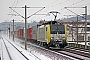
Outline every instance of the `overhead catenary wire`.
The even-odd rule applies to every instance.
[[[48,12],[49,8],[49,7],[53,8],[56,6],[58,6],[62,4],[70,1],[71,0],[66,0],[62,1],[58,0],[56,0],[50,3],[51,4],[46,5],[44,11],[43,9],[44,12]],[[82,1],[86,1],[84,0],[79,0],[76,2],[74,2],[70,5],[68,6],[73,6],[82,2]],[[20,1],[17,0],[16,2],[16,6],[17,5],[24,0],[18,0]],[[63,9],[57,11],[60,11],[62,16],[63,13],[61,12],[64,10],[64,6]],[[15,4],[14,3],[14,5],[15,5]],[[52,6],[53,6],[54,7],[52,7]],[[46,10],[47,11],[45,11],[45,10]],[[45,16],[44,15],[44,17],[45,17]],[[39,18],[40,18],[40,17],[39,16]],[[41,16],[41,18],[42,18],[42,17]]]
[[[50,5],[51,6],[53,4],[55,4],[58,0],[53,1],[55,2],[50,3],[50,4],[45,6],[46,9],[48,9]],[[47,12],[47,11],[48,10],[44,11]]]
[[[70,7],[77,4],[83,2],[81,1],[86,1],[84,0],[79,0],[79,1],[72,4],[66,7]],[[58,11],[66,9],[64,7],[59,10]]]
[[[57,6],[55,5],[60,5],[69,1],[70,0],[66,0],[64,1],[51,6],[52,7]]]
[[[48,7],[52,7],[52,5],[55,6],[53,4],[57,5],[55,3],[59,0],[57,0],[55,1],[54,2],[50,4],[45,6],[46,9],[48,9],[44,12],[48,12],[46,11],[50,8]],[[66,0],[60,3],[58,4],[62,4],[68,1],[69,0]],[[45,17],[45,16],[44,15],[44,17]],[[42,18],[42,17],[41,16],[41,18]],[[39,19],[40,19],[40,18],[39,17]]]
[[[82,6],[87,6],[88,5],[89,7],[90,3],[86,3],[84,4],[79,5]],[[83,12],[78,13],[81,14],[85,12]],[[87,10],[87,12],[90,11],[90,10]]]
[[[16,5],[17,7],[17,5],[19,1],[20,0],[17,0]]]
[[[80,6],[85,6],[90,5],[90,3],[87,3],[79,5]],[[81,15],[79,14],[81,14],[82,15],[86,13],[84,11],[77,14]],[[90,11],[90,10],[87,10],[87,12]],[[81,16],[81,17],[82,17],[83,16]]]
[[[59,5],[54,3],[56,3],[57,2],[54,2],[50,4],[46,6],[45,6],[47,10],[46,11],[51,7],[53,7],[57,5]],[[62,2],[59,2],[59,4],[60,5],[67,2],[68,1],[70,0],[66,0]],[[54,5],[52,4],[56,4]]]
[[[20,0],[22,1],[18,0],[16,4],[17,5],[23,1],[25,0]]]
[[[14,0],[13,4],[10,6],[13,7],[16,2],[16,0]],[[10,18],[8,16],[7,20],[10,20],[12,18],[12,14]],[[11,11],[13,10],[9,10],[9,13],[13,12]]]
[[[15,11],[14,9],[10,8],[12,10],[20,16],[25,19],[22,15]]]
[[[50,6],[56,3],[58,0],[56,0],[50,4]],[[66,2],[67,0],[64,1],[59,4]],[[18,0],[17,3],[18,5]]]
[[[11,7],[15,6],[13,7],[15,7],[24,0],[14,0],[14,2]],[[7,20],[10,20],[12,18],[12,14],[11,17],[7,17]],[[9,13],[13,13],[11,12],[13,11],[14,14],[14,11],[12,9],[11,11],[10,9]]]
[[[80,3],[86,0],[80,0],[66,7],[71,7],[72,6]],[[61,11],[65,9],[64,6],[63,8],[58,11],[62,10]],[[67,13],[66,11],[65,13]],[[63,14],[62,12],[61,14]]]
[[[65,7],[67,10],[75,14],[76,15],[81,17],[85,19],[85,18],[78,14],[70,10]],[[84,8],[85,8],[85,7],[84,6]]]
[[[14,6],[14,5],[16,1],[17,0],[14,0],[13,5],[12,3],[11,7]],[[9,17],[8,15],[7,20],[9,20],[12,16],[9,18]],[[9,10],[9,13],[13,12],[11,11],[13,10]]]
[[[72,6],[78,4],[86,0],[80,0],[76,2],[75,2],[72,4],[67,7]],[[56,11],[60,11],[60,14],[62,14],[61,11],[65,9],[64,7],[59,10]],[[60,4],[66,3],[64,2]],[[47,10],[48,5],[46,8]],[[51,7],[50,5],[49,7]],[[69,1],[70,0],[68,0],[68,1]],[[53,6],[54,6],[54,5],[53,4]],[[44,15],[44,17],[45,17],[45,16]],[[42,18],[42,17],[41,16],[41,18]],[[40,19],[40,18],[39,17],[39,19]]]
[[[58,0],[55,0],[55,1],[44,7],[48,7],[48,8],[52,5],[56,3]]]
[[[14,6],[14,5],[16,1],[17,0],[15,0],[11,7]]]
[[[34,13],[28,17],[27,18],[31,17],[32,16],[44,9],[46,7],[43,7],[43,8]]]
[[[77,2],[70,5],[71,6],[75,5],[82,2],[82,1],[86,1],[85,0],[81,0]]]
[[[60,0],[55,0],[55,1],[45,6],[45,10],[46,9],[45,11],[46,13],[49,8],[50,6],[51,8],[51,4],[52,5],[59,1]]]

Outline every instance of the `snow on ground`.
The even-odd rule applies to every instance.
[[[20,44],[17,45],[16,42],[14,42],[12,41],[12,38],[10,40],[9,37],[7,35],[2,35],[3,37],[7,38],[11,43],[14,44],[15,47],[17,47],[17,49],[18,49],[23,52],[22,52],[25,56],[28,57],[30,60],[39,60],[40,59],[40,60],[52,60],[49,58],[41,54],[36,52],[33,52],[33,54],[32,53],[28,52],[28,50],[26,50],[23,48],[20,47],[21,45]],[[20,43],[20,42],[17,42]],[[35,55],[37,55],[35,56]],[[40,58],[38,59],[38,58]],[[16,40],[16,39],[15,39]],[[18,40],[17,40],[18,41]],[[37,57],[36,57],[37,56]]]
[[[29,50],[27,50],[29,54],[30,52],[33,57],[33,55],[42,60],[53,60],[37,52],[33,51],[32,52],[32,48],[30,51],[30,48],[26,48]],[[24,49],[24,45],[23,47],[20,43],[22,42],[24,42],[19,39],[15,38],[16,42],[15,43]],[[23,54],[25,54],[27,53],[23,51]],[[17,41],[18,43],[16,43]],[[19,50],[21,50],[20,48]]]
[[[85,45],[85,42],[78,42],[78,44]],[[89,46],[90,46],[90,42],[86,42],[86,45]],[[67,42],[70,43],[76,43],[77,45],[77,42]]]

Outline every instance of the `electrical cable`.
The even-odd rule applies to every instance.
[[[70,0],[64,0],[63,2],[55,4],[55,3],[59,1],[60,0],[55,0],[55,1],[48,5],[47,5],[45,9],[47,10],[45,11],[46,13],[49,8],[50,7],[54,7],[54,6],[62,4],[68,2]],[[82,1],[86,1],[84,0],[79,0],[79,1],[72,3],[74,4],[72,4],[68,6],[73,6],[82,2]],[[16,4],[17,6],[19,3],[23,1],[24,0],[19,1],[21,0],[17,0],[17,3],[16,0],[15,0],[12,6],[15,4],[16,1]],[[62,11],[66,8],[61,8],[63,9],[61,9],[57,11]],[[61,12],[61,14],[62,14],[62,13]]]
[[[70,0],[66,0],[62,2],[54,5],[50,7],[53,7],[60,4],[60,5],[69,1]]]
[[[75,5],[84,1],[86,0],[81,0],[79,1],[74,3],[68,6],[69,7]],[[62,10],[61,11],[65,9],[66,8],[63,8],[58,11]],[[67,13],[66,11],[65,13]],[[62,13],[61,12],[61,14],[62,14]]]
[[[56,0],[50,4],[44,7],[48,7],[49,9],[50,5],[54,4],[59,0]]]
[[[11,7],[13,7],[16,1],[17,0],[15,0]]]
[[[21,2],[24,0],[19,1],[21,0],[16,0],[18,1],[15,0],[11,7],[16,6]],[[11,16],[10,18],[6,18],[9,20],[13,17]],[[8,12],[11,13],[12,11],[12,10]],[[13,12],[13,13],[14,13],[15,12]]]
[[[13,4],[10,6],[13,7],[16,1],[17,0],[14,0]],[[12,16],[9,18],[6,19],[9,20],[13,17]],[[13,10],[9,10],[9,13],[13,12],[11,11]]]
[[[70,5],[71,6],[75,5],[82,2],[82,1],[86,1],[85,0],[81,0],[77,2]]]
[[[74,5],[82,2],[83,1],[85,0],[81,0],[79,1],[74,3],[68,6],[73,6]],[[69,0],[66,0],[64,1],[58,4],[62,4],[68,1]],[[64,7],[59,10],[57,11],[60,11],[61,9],[61,11],[65,9]],[[56,5],[57,5],[57,4],[56,3]],[[54,6],[54,5],[53,4],[53,6]],[[49,5],[49,7],[50,7],[50,6]]]
[[[53,7],[50,5],[54,4],[57,5],[59,5],[54,3],[58,1],[59,0],[57,0],[52,3],[44,7],[48,9],[44,12],[48,12],[46,11],[50,8],[48,7]],[[70,0],[66,0],[60,3],[58,4],[62,4]],[[55,5],[53,5],[53,6],[54,6]],[[45,17],[45,16],[44,15],[44,17]]]
[[[85,0],[81,0],[68,6],[69,7],[82,2],[82,1],[86,1]],[[66,9],[64,7],[59,10],[58,11]]]
[[[50,4],[44,7],[48,8],[47,9],[46,11],[51,7],[53,7],[59,4],[55,4],[55,2],[54,2]],[[67,2],[68,1],[70,0],[66,0],[64,1],[59,3],[60,5]],[[51,5],[54,4],[56,5]],[[58,0],[56,0],[56,1],[57,1]]]
[[[20,0],[22,1],[18,0],[16,4],[17,5],[23,1],[25,0]]]

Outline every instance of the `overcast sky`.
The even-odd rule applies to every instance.
[[[29,7],[44,7],[46,8],[41,11],[36,14],[46,14],[51,11],[57,11],[61,13],[57,15],[57,19],[59,19],[60,17],[60,19],[65,17],[66,19],[67,17],[68,16],[63,16],[66,15],[76,15],[64,8],[65,7],[82,7],[87,6],[87,14],[90,14],[90,0],[0,0],[0,22],[9,21],[13,20],[11,19],[16,19],[14,20],[21,22],[19,21],[24,20],[22,17],[18,16],[6,15],[9,14],[16,14],[16,13],[12,11],[9,7],[24,7],[25,5]],[[51,20],[52,19],[53,21],[54,17],[51,13],[50,16],[46,15],[34,15],[26,20],[29,22],[34,21],[38,21],[46,19],[44,20]],[[85,13],[85,9],[83,8],[67,8],[70,10],[78,14],[82,14]],[[42,8],[28,8],[27,11],[27,17],[31,15],[41,9]],[[14,10],[23,16],[24,16],[24,8],[14,8]],[[68,17],[69,19],[70,16]]]

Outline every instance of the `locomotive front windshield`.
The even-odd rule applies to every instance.
[[[51,34],[57,34],[58,31],[58,34],[65,34],[65,32],[64,25],[52,25],[50,26]]]

